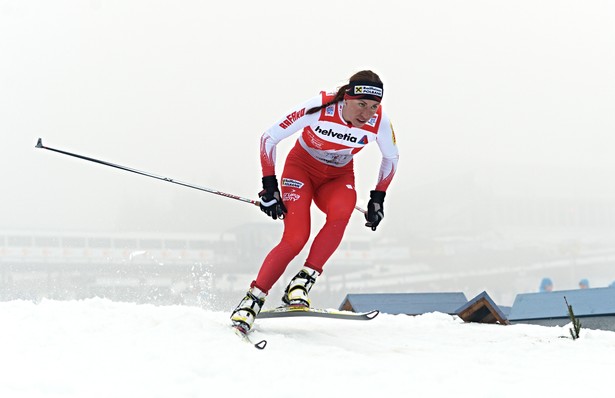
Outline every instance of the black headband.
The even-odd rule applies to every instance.
[[[359,80],[355,81],[351,81],[346,91],[344,98],[347,99],[367,99],[374,100],[380,102],[383,96],[383,84],[378,82],[364,81]]]

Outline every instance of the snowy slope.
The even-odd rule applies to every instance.
[[[566,339],[568,328],[516,325],[511,326],[467,324],[452,316],[436,313],[415,317],[382,314],[370,322],[306,318],[267,319],[258,321],[253,336],[269,340],[267,348],[261,352],[241,342],[228,327],[228,314],[183,306],[161,307],[93,299],[69,302],[45,301],[38,304],[21,301],[0,303],[0,397],[218,397],[227,393],[273,397],[375,396],[456,397],[518,397],[519,391],[530,391],[531,395],[572,396],[589,388],[605,391],[611,387],[609,379],[615,366],[615,332],[582,329],[581,340]]]

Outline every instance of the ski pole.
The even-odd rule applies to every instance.
[[[260,207],[260,201],[257,201],[212,189],[175,180],[171,178],[160,176],[150,173],[112,163],[73,153],[49,147],[43,145],[41,137],[39,138],[36,145],[36,148],[40,148],[85,160],[123,170],[146,176],[168,182],[187,187],[203,191],[225,197],[234,199],[255,205]],[[355,209],[365,214],[367,212],[356,205]]]
[[[175,180],[171,178],[161,176],[127,167],[112,163],[77,154],[49,147],[43,145],[41,137],[39,138],[35,148],[40,148],[85,160],[116,168],[127,171],[146,176],[168,182],[191,188],[222,196],[253,204],[253,205],[260,206],[260,202],[250,199],[223,192],[209,188],[195,185]]]

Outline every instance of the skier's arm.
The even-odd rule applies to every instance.
[[[393,127],[387,116],[383,114],[383,119],[381,122],[377,137],[377,142],[382,154],[382,158],[379,172],[375,190],[385,192],[390,184],[397,170],[397,166],[399,157],[399,152],[396,143]]]
[[[319,111],[309,116],[306,112],[311,108],[322,104],[322,94],[314,97],[290,111],[262,134],[260,142],[260,157],[263,176],[275,175],[276,151],[276,147],[279,142],[307,126],[319,117]]]

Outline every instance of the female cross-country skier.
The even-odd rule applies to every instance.
[[[281,276],[292,259],[299,254],[310,237],[310,208],[312,201],[326,214],[326,222],[314,239],[304,266],[289,283],[282,298],[285,304],[291,306],[310,306],[308,294],[316,279],[323,271],[323,266],[339,245],[356,203],[353,157],[368,144],[376,142],[383,154],[375,189],[370,192],[365,225],[375,231],[384,216],[383,203],[387,189],[396,171],[399,156],[392,125],[388,117],[382,110],[383,84],[378,75],[366,69],[351,76],[348,83],[339,88],[336,93],[323,92],[299,106],[268,129],[261,137],[260,151],[263,190],[259,193],[261,210],[274,219],[283,219],[284,230],[280,243],[270,251],[245,296],[231,314],[232,325],[247,334],[251,328],[263,305],[268,292]],[[281,177],[281,192],[279,187],[275,169],[277,144],[298,131],[302,132],[287,157]]]

